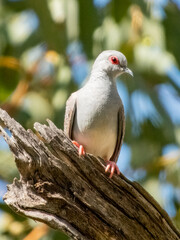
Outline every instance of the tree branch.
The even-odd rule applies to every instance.
[[[14,183],[8,186],[8,190],[4,197],[4,201],[16,212],[47,224],[53,228],[61,230],[74,239],[83,239],[109,240],[124,239],[135,240],[139,239],[146,240],[156,239],[161,240],[176,240],[180,239],[180,233],[174,226],[168,215],[150,195],[137,183],[130,181],[123,176],[115,176],[110,180],[104,171],[105,167],[104,160],[88,154],[84,157],[79,158],[76,147],[72,144],[70,139],[65,136],[64,132],[56,127],[52,122],[48,120],[49,126],[39,124],[35,123],[34,127],[38,134],[38,136],[30,130],[26,130],[3,110],[0,110],[0,120],[13,133],[10,138],[0,126],[0,130],[14,155],[17,166],[20,173],[20,180],[14,179]]]

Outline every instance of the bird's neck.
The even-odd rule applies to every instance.
[[[107,74],[107,72],[99,70],[97,71],[92,71],[88,82],[90,83],[97,84],[101,84],[109,86],[116,87],[116,83],[115,78],[114,79],[111,75]]]

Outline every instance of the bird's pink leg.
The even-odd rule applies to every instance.
[[[84,157],[85,153],[84,147],[77,142],[73,140],[72,143],[79,148],[78,149],[79,156],[82,156],[83,155]]]
[[[113,175],[116,170],[116,172],[119,176],[120,172],[120,171],[116,163],[112,161],[107,161],[107,165],[105,171],[106,172],[108,172],[110,169],[110,174],[109,178],[112,178]]]

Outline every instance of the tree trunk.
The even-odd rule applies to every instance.
[[[149,240],[153,239],[162,240],[180,240],[180,233],[175,227],[167,214],[159,205],[138,183],[129,181],[122,174],[109,179],[107,174],[104,173],[105,165],[104,160],[93,156],[89,154],[83,157],[79,158],[77,149],[65,135],[63,131],[57,128],[52,122],[48,120],[49,126],[39,124],[35,123],[34,127],[38,134],[34,134],[31,130],[26,130],[3,110],[0,110],[0,119],[5,126],[11,131],[12,137],[8,136],[1,126],[0,130],[14,155],[20,175],[20,180],[14,179],[14,183],[8,186],[8,190],[4,197],[4,201],[17,213],[45,223],[53,228],[58,229],[63,231],[73,239],[115,240],[118,239],[122,240],[126,239],[133,240]]]

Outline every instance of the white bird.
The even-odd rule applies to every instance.
[[[124,73],[127,73],[133,76],[133,74],[131,70],[127,68],[127,61],[125,56],[120,52],[113,50],[108,50],[103,52],[95,59],[89,79],[85,85],[79,90],[71,94],[66,104],[66,109],[64,123],[64,130],[66,135],[72,139],[74,144],[79,148],[79,156],[84,155],[85,151],[94,155],[103,158],[107,163],[106,172],[110,170],[110,178],[112,177],[115,171],[120,174],[119,168],[116,164],[119,155],[123,140],[125,131],[125,123],[124,108],[120,97],[117,90],[115,78]]]

